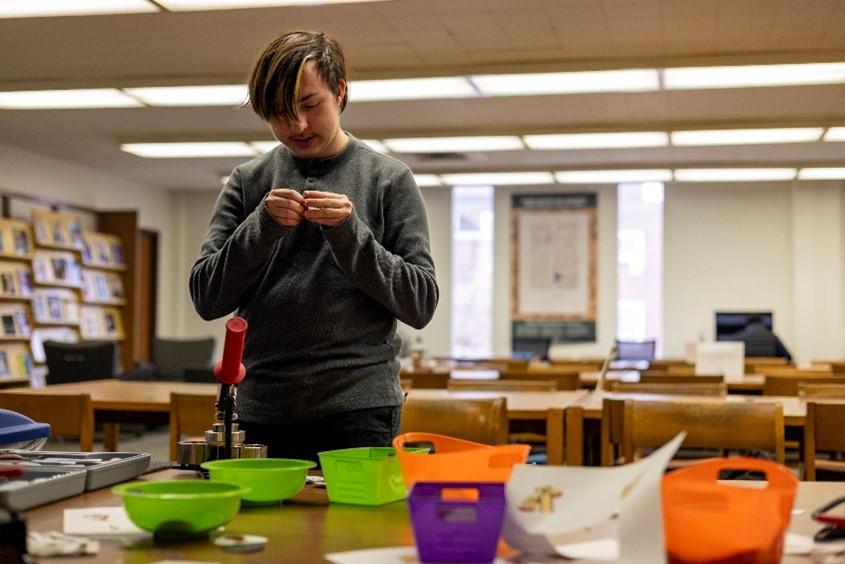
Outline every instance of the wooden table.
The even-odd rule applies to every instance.
[[[143,421],[153,415],[166,420],[169,415],[171,393],[208,394],[212,403],[217,393],[217,384],[168,382],[128,381],[113,379],[107,379],[51,385],[39,388],[13,388],[4,391],[8,393],[31,394],[90,394],[96,419],[104,424],[104,449],[108,451],[119,451],[119,423]]]
[[[230,533],[258,534],[270,539],[261,553],[226,553],[205,539],[177,542],[148,542],[129,549],[123,548],[119,540],[101,539],[99,555],[90,557],[38,558],[39,564],[82,564],[123,562],[130,564],[182,559],[187,560],[225,563],[269,563],[273,562],[322,563],[326,553],[373,548],[414,545],[405,502],[399,502],[377,507],[367,507],[328,503],[325,490],[307,486],[300,494],[280,506],[246,507],[225,528]],[[62,531],[63,509],[121,505],[121,500],[106,488],[28,511],[24,515],[30,532]],[[801,513],[793,516],[790,532],[812,535],[821,526],[810,519],[811,511],[845,492],[845,484],[828,482],[801,482],[794,506]],[[154,473],[142,479],[194,479],[194,473],[171,471]],[[812,562],[809,557],[787,556],[781,561],[785,564],[800,564]]]
[[[602,421],[602,398],[617,399],[628,399],[636,401],[664,401],[698,403],[720,402],[741,403],[780,403],[783,407],[785,426],[803,428],[806,416],[806,402],[794,396],[775,396],[729,395],[725,397],[707,396],[691,396],[659,394],[605,392],[599,396],[592,393],[567,408],[565,418],[566,446],[566,463],[572,465],[583,465],[584,429],[585,420]]]
[[[765,376],[761,374],[747,374],[739,379],[726,379],[725,382],[729,393],[741,393],[758,394],[762,392],[763,387],[765,380]],[[640,372],[635,370],[609,370],[606,376],[607,380],[611,381],[634,382],[639,382]],[[579,373],[581,385],[586,388],[594,388],[600,375],[600,371],[588,371]]]
[[[587,390],[547,392],[475,391],[452,391],[444,389],[411,389],[408,396],[412,398],[435,399],[487,399],[501,397],[507,398],[508,421],[527,420],[544,420],[546,425],[547,464],[563,464],[565,450],[564,411],[567,407],[585,399],[588,394]]]

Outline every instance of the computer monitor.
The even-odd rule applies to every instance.
[[[735,340],[731,337],[746,327],[751,319],[756,317],[761,319],[766,327],[771,331],[773,327],[773,315],[771,311],[762,311],[758,312],[715,312],[716,330],[715,334],[717,341],[726,341]]]
[[[98,342],[67,343],[47,340],[43,343],[48,369],[46,380],[47,385],[62,383],[111,378],[115,376],[117,348],[114,342]]]
[[[535,359],[548,360],[548,353],[551,341],[551,338],[535,337],[512,337],[512,358],[517,359],[530,360]]]

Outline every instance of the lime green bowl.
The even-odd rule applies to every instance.
[[[140,528],[160,536],[192,536],[207,532],[227,523],[236,515],[240,507],[241,498],[248,491],[240,485],[218,481],[212,482],[204,480],[163,480],[161,481],[135,482],[120,485],[113,488],[112,492],[122,497],[126,511],[131,521]]]
[[[298,493],[304,486],[307,470],[316,466],[315,462],[306,460],[272,458],[232,459],[204,462],[201,467],[208,470],[210,480],[237,484],[250,490],[243,498],[245,502],[260,504],[277,503]]]

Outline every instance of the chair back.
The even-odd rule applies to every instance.
[[[115,343],[108,341],[95,341],[74,343],[49,340],[43,343],[48,371],[45,380],[48,385],[71,382],[113,378],[116,374],[117,360]]]
[[[94,429],[94,413],[92,401],[89,394],[38,394],[16,393],[12,391],[0,392],[0,408],[6,409],[23,414],[37,422],[50,424],[50,437],[68,436],[79,437],[80,451],[89,452],[93,451]]]
[[[176,381],[182,380],[184,376],[184,370],[186,366],[199,367],[211,365],[215,342],[214,338],[186,339],[169,339],[156,337],[153,342],[152,349],[152,362],[156,368],[156,375],[158,379]]]
[[[778,376],[766,374],[763,387],[763,395],[790,396],[798,396],[799,384],[836,384],[837,382],[845,384],[845,378],[840,379],[831,375],[823,376],[802,376],[780,375]]]
[[[441,399],[415,398],[411,396],[406,401],[403,407],[401,421],[401,432],[424,432],[441,434],[484,444],[506,444],[508,440],[507,404],[505,398],[479,399],[461,399],[445,398]]]
[[[481,380],[460,380],[450,379],[447,383],[447,389],[459,391],[532,391],[537,392],[557,390],[557,382],[554,380],[509,380],[503,379]]]
[[[639,383],[645,384],[716,384],[725,382],[723,375],[680,375],[653,373],[644,372],[640,374]]]
[[[777,461],[783,463],[785,458],[783,409],[781,404],[710,402],[691,403],[664,401],[636,401],[626,400],[624,407],[623,454],[627,462],[633,461],[635,452],[643,448],[658,447],[669,441],[682,430],[687,433],[683,446],[688,448],[747,450],[762,450],[774,453]]]
[[[710,396],[725,397],[727,394],[727,386],[724,382],[686,383],[649,383],[631,382],[611,381],[609,390],[613,392],[676,395],[705,396]]]
[[[650,361],[654,359],[656,344],[656,340],[636,341],[625,341],[616,339],[616,349],[617,353],[616,360],[641,360]]]
[[[811,401],[807,403],[807,413],[804,431],[804,444],[805,480],[816,481],[816,467],[845,472],[845,462],[839,460],[821,461],[816,458],[816,453],[820,451],[835,452],[845,452],[845,435],[842,431],[845,427],[845,403],[826,403]]]
[[[204,432],[211,428],[216,419],[215,398],[207,395],[171,393],[170,400],[170,460],[178,460],[178,444],[183,435],[194,436],[204,436]]]
[[[807,400],[829,398],[841,398],[845,399],[845,378],[842,383],[834,384],[820,383],[822,384],[799,382],[798,387],[798,396]]]
[[[518,381],[525,380],[533,381],[544,380],[555,382],[556,390],[575,390],[580,389],[581,385],[580,378],[580,372],[573,370],[550,368],[533,368],[525,371],[504,371],[500,373],[500,380]]]

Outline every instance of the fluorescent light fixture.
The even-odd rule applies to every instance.
[[[611,148],[657,147],[668,145],[669,138],[666,132],[621,132],[617,133],[589,133],[567,134],[531,135],[522,136],[528,148],[537,150],[560,149],[588,149]]]
[[[445,174],[439,175],[444,184],[452,186],[529,185],[548,184],[554,184],[554,178],[552,174],[548,172],[489,172],[485,173],[467,173]]]
[[[388,151],[386,146],[381,141],[373,139],[362,139],[361,141],[367,145],[375,151],[379,153],[387,153]]]
[[[830,127],[824,137],[824,141],[832,142],[845,141],[845,127]]]
[[[443,184],[438,176],[434,174],[414,174],[414,178],[416,183],[419,187],[425,187],[442,186]]]
[[[826,179],[837,180],[845,180],[845,167],[830,167],[826,168],[803,168],[799,170],[798,177],[799,180],[822,180]]]
[[[387,0],[156,0],[158,4],[170,11],[193,11],[262,8],[294,6],[307,6],[329,4],[339,4],[382,1]]]
[[[561,184],[602,183],[645,182],[664,182],[672,180],[672,174],[671,170],[665,169],[632,169],[630,170],[583,170],[559,171],[555,173],[555,179]]]
[[[209,142],[181,143],[176,142],[172,143],[139,143],[121,144],[120,149],[141,157],[152,158],[191,158],[214,157],[243,157],[256,155],[256,150],[247,143],[239,142]]]
[[[78,90],[57,90],[0,92],[0,109],[67,109],[100,108],[118,108],[141,107],[141,103],[115,89],[82,89]]]
[[[676,182],[728,182],[793,180],[796,175],[796,168],[706,168],[704,169],[676,169],[674,174]]]
[[[632,69],[622,70],[524,74],[490,75],[474,75],[469,78],[484,96],[507,96],[563,94],[609,92],[638,92],[659,90],[658,70],[654,69]]]
[[[780,128],[723,130],[677,131],[671,133],[672,144],[678,146],[732,145],[742,145],[788,143],[815,142],[820,139],[823,129],[818,127],[810,128]]]
[[[213,85],[211,86],[185,86],[163,87],[124,88],[123,91],[140,100],[145,104],[151,106],[174,106],[178,107],[191,106],[238,106],[248,101],[248,93],[246,85]]]
[[[668,68],[664,70],[664,88],[669,90],[684,89],[730,88],[842,83],[845,82],[845,63],[814,63],[808,64],[764,65],[748,66]]]
[[[384,143],[390,151],[398,153],[438,153],[484,151],[517,150],[524,149],[524,145],[518,136],[470,136],[466,137],[445,137],[385,139]]]
[[[446,77],[352,81],[349,90],[349,99],[351,103],[374,101],[424,99],[463,98],[477,97],[478,94],[471,84],[463,77]]]
[[[74,16],[131,13],[147,13],[160,11],[157,6],[145,0],[110,0],[106,2],[101,0],[5,0],[0,3],[0,18],[20,18],[43,17]]]
[[[274,149],[281,144],[279,141],[274,140],[272,141],[253,141],[248,143],[259,153],[262,154],[270,151]]]

